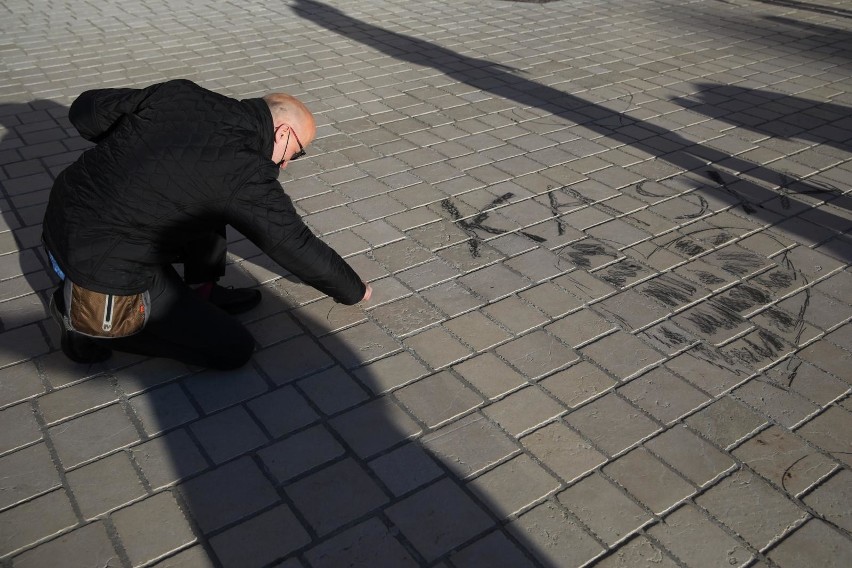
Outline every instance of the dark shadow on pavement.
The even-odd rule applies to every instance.
[[[852,11],[841,7],[820,4],[795,0],[749,0],[752,2],[788,8],[825,14],[835,15],[848,18],[852,18]],[[727,0],[718,0],[730,4]]]

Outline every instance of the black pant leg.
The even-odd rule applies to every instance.
[[[188,364],[217,369],[233,369],[242,366],[250,359],[255,347],[254,339],[239,321],[201,298],[182,281],[176,271],[170,266],[166,266],[157,274],[151,289],[151,303],[149,320],[144,330],[138,334],[125,338],[97,340],[115,350],[151,356],[171,358]]]
[[[227,245],[226,228],[223,226],[203,237],[187,242],[183,248],[182,261],[184,265],[184,281],[188,284],[200,284],[218,280],[225,272]]]

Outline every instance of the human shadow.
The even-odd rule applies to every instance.
[[[691,110],[753,132],[782,139],[799,139],[834,148],[846,152],[852,152],[852,108],[834,103],[824,103],[772,91],[709,83],[696,83],[698,92],[688,97],[674,97],[671,101]]]
[[[769,201],[782,199],[788,206],[787,211],[798,211],[811,207],[811,202],[796,200],[797,195],[818,196],[821,200],[834,202],[839,207],[852,208],[847,199],[840,199],[843,192],[830,184],[801,179],[723,151],[697,137],[666,129],[646,120],[642,120],[544,84],[525,78],[509,67],[462,54],[421,39],[388,30],[376,25],[356,19],[333,7],[316,0],[297,0],[290,8],[300,17],[397,59],[420,66],[435,69],[460,82],[527,107],[532,107],[552,114],[548,119],[578,125],[613,140],[649,154],[703,180],[697,192],[734,205],[735,211],[767,224],[777,223],[787,218],[786,213],[762,206]],[[849,261],[852,256],[848,246],[833,239],[823,246],[839,258]],[[808,228],[793,224],[784,230],[809,239],[813,237]]]
[[[0,200],[2,211],[0,222],[0,251],[3,275],[0,285],[0,328],[9,343],[0,352],[0,366],[41,354],[49,349],[40,323],[47,318],[47,295],[54,285],[41,242],[41,224],[54,174],[76,157],[79,144],[68,136],[67,108],[53,101],[37,100],[27,103],[8,103],[0,105],[0,124],[4,132],[0,144],[0,164],[3,174],[0,184]]]
[[[228,235],[240,258],[230,258],[223,284],[241,286],[262,284],[263,303],[240,318],[258,342],[254,358],[241,369],[226,372],[194,368],[176,361],[116,353],[109,360],[93,365],[74,364],[58,350],[58,328],[45,312],[49,292],[56,282],[40,249],[40,223],[53,177],[86,147],[66,122],[67,108],[46,100],[0,108],[7,128],[23,131],[30,125],[59,146],[40,148],[31,140],[8,137],[4,148],[15,147],[17,160],[4,161],[6,177],[3,197],[14,206],[3,213],[14,240],[7,243],[15,260],[3,268],[41,309],[25,317],[13,310],[1,329],[4,382],[0,395],[0,424],[7,416],[38,417],[39,429],[19,446],[0,446],[0,457],[41,450],[52,459],[26,465],[28,479],[3,487],[0,510],[5,512],[37,502],[53,503],[33,526],[0,539],[0,558],[21,564],[48,565],[85,538],[73,554],[115,557],[124,565],[195,563],[220,567],[291,566],[303,557],[315,567],[431,566],[452,553],[457,567],[537,566],[520,533],[507,530],[486,492],[474,492],[466,482],[474,469],[517,458],[522,450],[492,425],[485,441],[496,444],[486,461],[479,455],[486,446],[471,448],[475,455],[446,459],[416,441],[426,426],[387,392],[436,372],[406,353],[400,339],[371,323],[362,306],[341,306],[282,270],[272,274],[268,259],[238,234]],[[487,429],[489,421],[473,406],[457,411],[466,421],[461,433]],[[37,327],[44,346],[33,353],[15,334],[28,326]],[[459,436],[450,415],[438,430],[440,442]]]
[[[852,11],[844,8],[808,2],[804,2],[797,0],[751,0],[749,1],[773,6],[777,6],[818,13],[834,15],[847,18],[852,18]],[[731,3],[726,0],[718,0],[727,3]]]

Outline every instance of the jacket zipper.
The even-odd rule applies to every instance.
[[[111,330],[112,326],[113,298],[115,297],[111,294],[107,294],[103,320],[102,329],[107,332]]]

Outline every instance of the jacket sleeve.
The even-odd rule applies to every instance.
[[[159,84],[143,89],[120,88],[110,89],[101,89],[85,91],[73,102],[69,111],[69,119],[73,125],[84,139],[94,142],[100,141],[112,128],[123,115],[135,112],[151,93],[158,88]]]
[[[298,215],[290,199],[277,181],[264,184],[248,184],[236,192],[228,210],[228,222],[253,242],[276,262],[308,284],[344,304],[351,305],[361,301],[367,288],[353,269],[330,247],[313,234]]]

